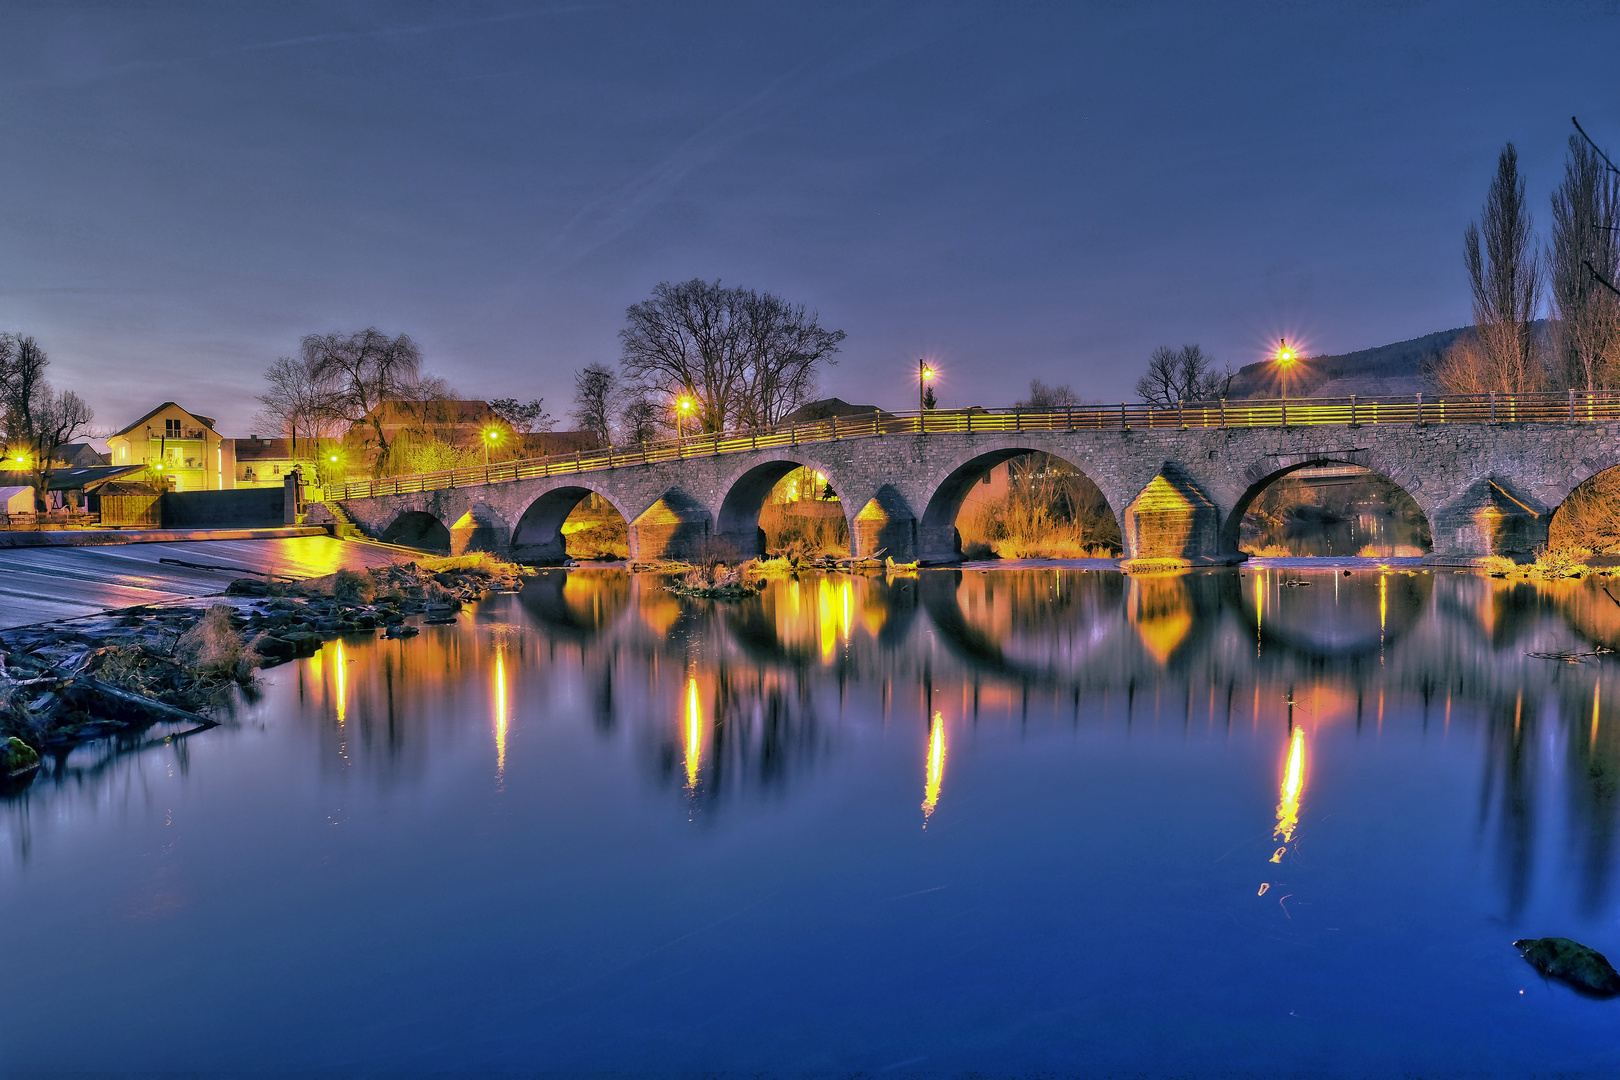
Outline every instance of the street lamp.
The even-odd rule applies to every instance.
[[[676,413],[678,439],[684,441],[684,418],[691,413],[694,407],[694,401],[690,396],[684,395],[678,399]]]
[[[934,377],[935,372],[923,359],[919,357],[919,410],[923,412],[926,408],[925,398],[926,390],[926,382]]]
[[[484,434],[485,438],[482,441],[485,468],[489,467],[489,449],[492,443],[498,441],[500,434],[499,429],[489,429]]]
[[[1278,366],[1281,374],[1282,398],[1286,402],[1288,374],[1294,364],[1298,359],[1296,351],[1288,346],[1285,338],[1280,338],[1278,348],[1273,359]]]

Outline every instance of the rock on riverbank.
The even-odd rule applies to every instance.
[[[515,565],[472,555],[359,571],[342,570],[328,577],[293,583],[238,579],[221,596],[186,602],[132,607],[88,617],[12,629],[0,634],[0,743],[14,737],[33,751],[67,748],[77,742],[166,720],[211,726],[240,686],[251,691],[256,669],[317,652],[324,641],[341,634],[376,633],[404,636],[407,618],[426,616],[427,623],[452,621],[463,603],[520,585],[525,571]]]

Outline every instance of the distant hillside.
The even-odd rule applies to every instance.
[[[1290,373],[1287,388],[1288,396],[1394,395],[1436,392],[1437,388],[1424,374],[1424,366],[1450,346],[1467,328],[1455,328],[1400,342],[1340,355],[1314,357],[1298,362]],[[1240,368],[1228,397],[1279,397],[1281,390],[1278,365],[1264,360]]]

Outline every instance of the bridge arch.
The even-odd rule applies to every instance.
[[[511,536],[512,557],[519,562],[536,563],[561,562],[568,557],[562,526],[572,511],[589,496],[596,495],[613,507],[628,523],[632,518],[611,491],[593,480],[571,477],[571,482],[549,489],[530,502],[515,522]]]
[[[379,539],[383,542],[448,554],[452,547],[451,528],[431,512],[416,510],[406,510],[396,515],[381,532]]]
[[[917,557],[925,563],[947,563],[961,560],[960,538],[956,528],[956,520],[973,486],[989,475],[996,466],[1020,457],[1043,454],[1068,466],[1098,489],[1116,523],[1120,520],[1119,509],[1089,469],[1066,455],[1047,447],[1028,444],[1015,444],[982,451],[956,463],[933,488],[917,528]]]
[[[795,470],[803,468],[812,470],[827,478],[827,482],[839,499],[852,543],[855,533],[848,491],[828,466],[808,455],[790,453],[762,462],[756,461],[732,472],[721,480],[720,489],[723,494],[716,521],[715,532],[717,539],[736,549],[744,557],[763,556],[766,552],[766,539],[759,522],[765,502],[777,484]]]
[[[1224,553],[1234,555],[1240,552],[1242,521],[1257,499],[1272,485],[1304,469],[1338,466],[1353,466],[1389,483],[1413,501],[1432,536],[1436,521],[1436,511],[1408,486],[1412,480],[1406,468],[1371,459],[1369,455],[1358,453],[1343,454],[1308,454],[1274,458],[1251,467],[1243,476],[1246,487],[1231,509],[1221,527],[1221,548]]]
[[[1614,548],[1618,522],[1613,508],[1620,495],[1620,460],[1589,459],[1579,462],[1570,479],[1581,478],[1564,492],[1549,514],[1546,542],[1550,547],[1582,546],[1605,555]]]

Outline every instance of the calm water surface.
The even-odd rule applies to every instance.
[[[1508,943],[1525,935],[1565,934],[1620,955],[1614,871],[1620,813],[1620,663],[1606,656],[1571,665],[1526,654],[1620,644],[1620,608],[1595,581],[1541,586],[1462,574],[1250,566],[1240,570],[1139,578],[1080,568],[938,571],[894,579],[808,575],[740,605],[683,602],[619,571],[554,572],[406,642],[349,638],[265,675],[263,695],[226,727],[176,741],[79,749],[0,803],[0,915],[8,932],[0,1000],[0,1063],[6,1072],[90,1070],[825,1075],[1387,1075],[1614,1074],[1620,1003],[1591,1001],[1537,978]]]

